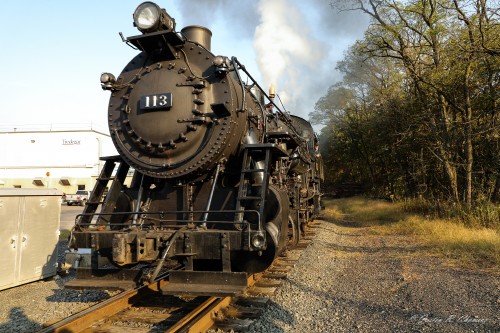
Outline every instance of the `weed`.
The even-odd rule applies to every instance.
[[[71,232],[72,231],[65,229],[64,229],[60,231],[59,240],[68,240],[69,236]]]

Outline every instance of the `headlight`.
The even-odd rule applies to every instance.
[[[133,15],[134,25],[142,32],[148,32],[157,29],[159,24],[160,18],[161,9],[155,3],[149,2],[144,2],[137,7]]]
[[[148,33],[160,31],[174,31],[175,27],[175,20],[169,16],[165,9],[161,9],[157,4],[148,1],[141,4],[137,7],[133,15],[134,25],[143,33]]]

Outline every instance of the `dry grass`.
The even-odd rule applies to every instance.
[[[323,213],[324,218],[339,221],[354,221],[363,226],[372,226],[389,224],[397,222],[405,218],[408,214],[404,213],[400,204],[379,200],[373,200],[361,197],[348,198],[331,200],[325,200],[325,209]]]
[[[494,229],[465,227],[459,220],[450,220],[431,218],[403,212],[403,204],[357,197],[352,198],[325,201],[324,219],[340,222],[345,221],[355,221],[358,226],[365,227],[370,227],[369,233],[381,235],[402,235],[415,236],[426,245],[430,247],[431,251],[458,261],[460,265],[471,268],[485,268],[500,272],[500,233]]]

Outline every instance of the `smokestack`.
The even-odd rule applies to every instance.
[[[211,41],[212,33],[207,27],[192,25],[194,26],[187,26],[182,29],[181,33],[190,41],[196,42],[204,47],[209,51],[211,50]]]

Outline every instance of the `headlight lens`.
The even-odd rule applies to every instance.
[[[160,17],[160,9],[155,3],[149,2],[144,2],[138,6],[133,15],[134,23],[139,30],[143,32],[146,32],[150,30],[155,29],[158,25]]]

